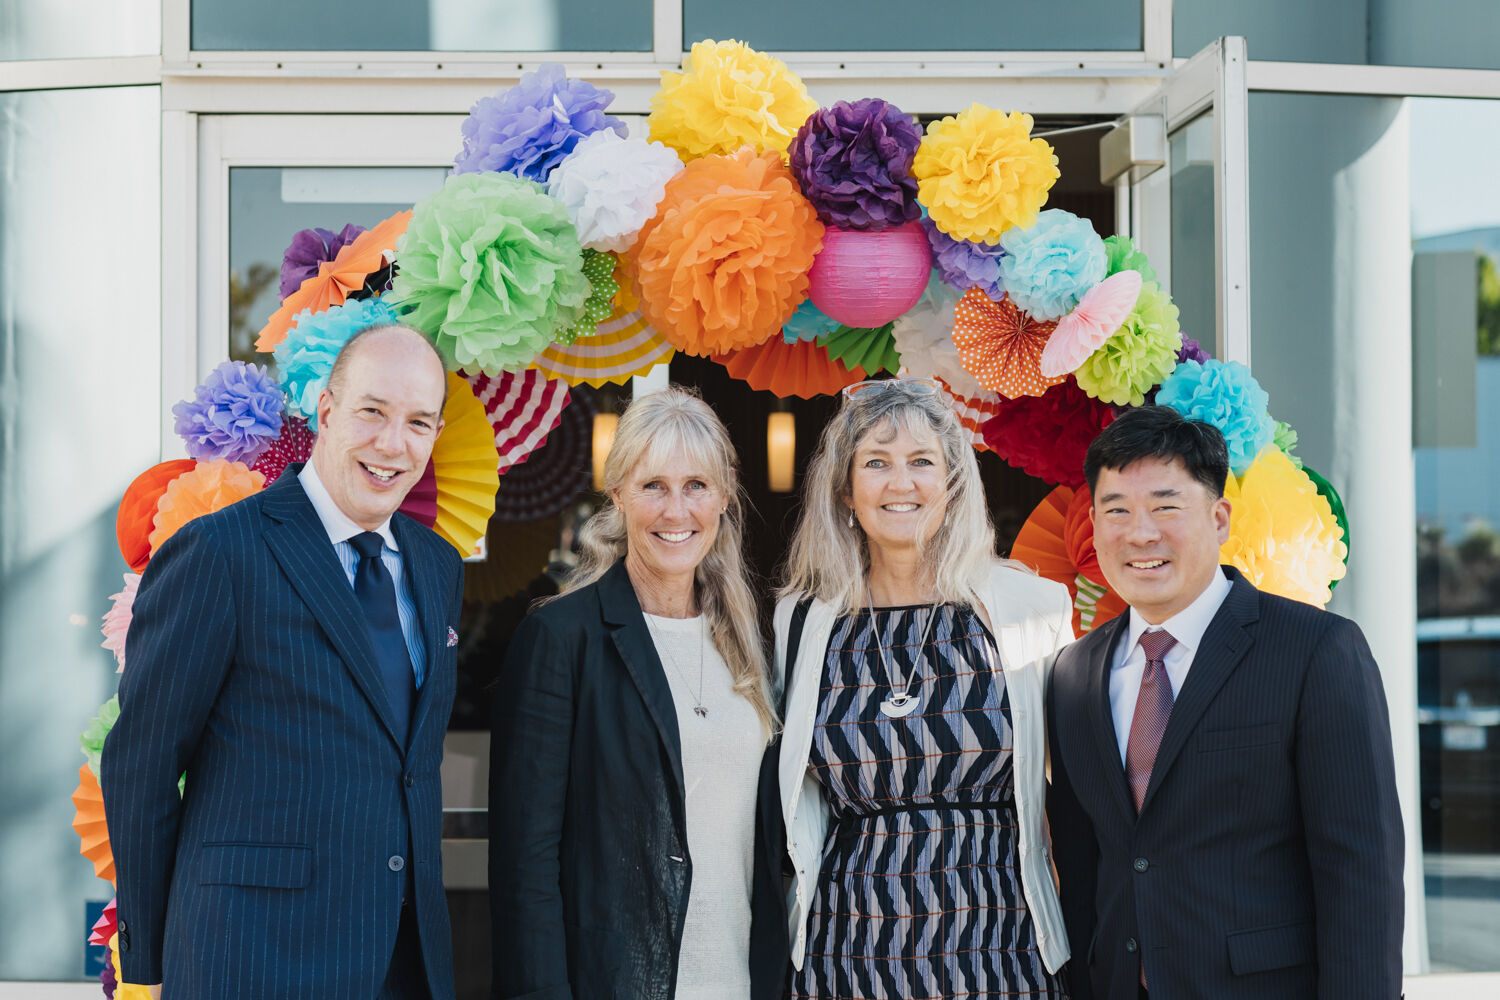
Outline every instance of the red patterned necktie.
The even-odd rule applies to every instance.
[[[1139,642],[1147,657],[1127,744],[1125,767],[1137,812],[1141,808],[1148,788],[1155,760],[1173,705],[1173,695],[1170,682],[1165,669],[1164,656],[1176,643],[1176,639],[1164,630],[1142,632]]]

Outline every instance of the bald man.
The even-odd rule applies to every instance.
[[[409,328],[388,325],[360,332],[342,348],[318,405],[318,434],[309,464],[291,466],[264,492],[187,524],[164,543],[145,570],[127,640],[130,663],[120,685],[121,714],[103,749],[101,782],[116,866],[121,977],[170,999],[224,998],[453,998],[450,932],[440,868],[442,746],[454,692],[462,571],[456,550],[396,509],[422,474],[442,426],[447,376],[429,340]]]

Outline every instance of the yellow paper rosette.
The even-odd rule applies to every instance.
[[[448,401],[444,411],[444,428],[436,443],[431,457],[436,489],[436,512],[433,530],[466,557],[484,534],[495,507],[495,494],[499,480],[494,428],[490,424],[483,406],[473,394],[472,388],[462,376],[448,373]]]
[[[783,155],[802,124],[818,108],[800,78],[778,59],[755,50],[740,42],[704,40],[693,44],[683,72],[662,71],[662,86],[650,99],[649,138],[676,150],[685,161],[710,154],[729,154],[748,144],[760,152],[774,150]]]
[[[965,112],[930,123],[911,167],[918,182],[918,198],[939,230],[954,238],[995,245],[1003,232],[1014,226],[1025,228],[1033,226],[1051,188],[1060,175],[1053,149],[1044,139],[1031,139],[1032,116],[1018,112],[1004,113],[974,102]]]
[[[1328,502],[1310,478],[1274,446],[1263,450],[1239,480],[1231,474],[1224,492],[1232,507],[1229,539],[1221,546],[1221,561],[1239,569],[1250,583],[1266,592],[1324,607],[1331,597],[1331,584],[1344,576],[1346,549],[1343,533]]]

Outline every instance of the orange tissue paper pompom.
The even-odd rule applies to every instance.
[[[172,481],[158,502],[154,528],[149,539],[153,555],[167,539],[186,523],[200,516],[211,513],[258,492],[263,488],[266,479],[262,473],[250,469],[242,463],[219,460],[200,462],[192,469]]]
[[[678,349],[695,356],[721,354],[757,344],[777,334],[807,295],[809,270],[822,243],[824,227],[776,153],[759,154],[746,146],[733,155],[703,157],[692,162],[669,182],[656,216],[643,228],[626,262],[640,293],[642,314]]]

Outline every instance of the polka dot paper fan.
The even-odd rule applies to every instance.
[[[1040,395],[1049,387],[1060,382],[1066,373],[1055,377],[1043,376],[1039,360],[1057,324],[1037,320],[1020,310],[1007,294],[997,303],[978,287],[968,290],[956,305],[953,337],[963,365],[985,388],[1010,398],[1026,395]]]
[[[305,418],[287,415],[283,420],[281,433],[251,467],[265,476],[266,486],[270,486],[281,475],[288,465],[309,461],[316,436]]]

